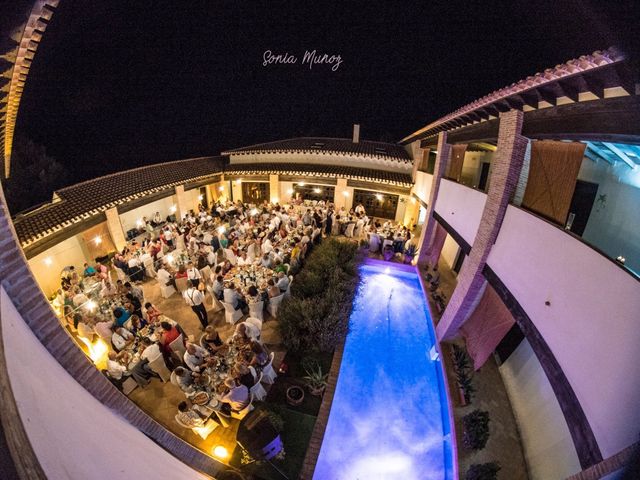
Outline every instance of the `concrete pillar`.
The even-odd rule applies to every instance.
[[[178,219],[182,219],[186,215],[190,209],[183,185],[179,185],[175,187],[174,203],[177,207],[176,216]]]
[[[420,267],[426,267],[429,247],[431,245],[435,232],[436,226],[436,222],[433,216],[436,201],[439,190],[441,180],[447,167],[450,157],[451,149],[451,145],[447,144],[447,132],[440,132],[438,136],[437,151],[435,165],[427,209],[425,222],[423,226],[418,244],[419,248],[417,263]]]
[[[112,240],[117,250],[119,251],[123,250],[126,245],[126,237],[122,225],[119,214],[116,207],[106,210],[105,212],[107,227]]]
[[[457,335],[459,329],[473,310],[476,301],[485,282],[482,272],[491,249],[497,237],[508,205],[516,188],[521,171],[528,140],[521,135],[523,118],[523,111],[512,110],[500,115],[498,142],[487,198],[476,237],[469,256],[464,263],[458,278],[457,286],[436,329],[438,340],[451,340]]]
[[[279,175],[275,174],[269,174],[269,183],[270,199],[271,203],[278,203],[281,201],[279,183]]]
[[[243,201],[242,186],[242,181],[240,180],[232,180],[231,183],[232,195],[234,202],[241,201]],[[227,182],[222,182],[221,185],[222,185]],[[220,192],[223,193],[225,192]]]
[[[352,207],[353,203],[353,188],[347,186],[347,179],[338,178],[337,183],[335,188],[334,199],[334,203],[337,210],[344,206],[348,210]]]
[[[418,222],[418,218],[420,205],[418,201],[411,194],[405,198],[407,198],[406,206],[402,223],[410,228]]]
[[[294,196],[293,187],[293,182],[287,181],[288,182],[279,181],[280,194],[280,198],[281,204],[290,203],[293,196]]]

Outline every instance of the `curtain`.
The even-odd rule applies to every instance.
[[[514,324],[515,320],[494,289],[487,284],[484,292],[477,306],[461,328],[460,331],[465,339],[468,353],[473,360],[475,370],[479,369],[485,362]]]
[[[436,229],[433,241],[431,245],[428,250],[427,257],[428,263],[432,266],[436,266],[440,257],[441,251],[443,247],[447,234],[446,230],[436,221]]]
[[[551,220],[560,225],[565,224],[574,192],[577,178],[584,155],[586,144],[578,142],[535,141],[532,145],[529,174],[523,200],[522,206]]]
[[[451,150],[451,155],[448,167],[446,173],[446,178],[454,181],[459,182],[461,178],[464,160],[465,153],[467,148],[467,144],[453,144]]]

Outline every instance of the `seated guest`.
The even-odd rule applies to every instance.
[[[84,270],[83,275],[86,277],[91,277],[95,275],[96,275],[97,272],[95,268],[91,266],[87,263],[84,263]]]
[[[276,285],[280,290],[283,294],[286,291],[289,285],[289,279],[284,272],[279,272],[277,276],[278,280],[277,279]]]
[[[131,313],[126,309],[121,306],[113,309],[113,314],[115,318],[115,324],[117,327],[121,327],[130,319]]]
[[[267,281],[268,287],[267,293],[269,298],[278,297],[276,296],[282,295],[278,286],[276,286],[275,282],[272,278]]]
[[[122,296],[126,295],[127,292],[123,282],[121,281],[123,280],[117,280],[116,283],[117,295]]]
[[[82,337],[92,341],[95,333],[94,328],[94,322],[88,317],[84,317],[81,315],[77,315],[80,317],[75,325],[79,337]]]
[[[101,319],[101,321],[96,322],[94,328],[95,333],[103,340],[110,341],[112,334],[112,329],[114,324],[114,320],[105,321]]]
[[[83,305],[89,301],[88,297],[85,295],[79,287],[75,287],[74,291],[74,295],[72,298],[72,302],[75,307],[79,307]]]
[[[249,343],[245,340],[257,340],[260,336],[260,330],[256,326],[251,323],[247,322],[242,322],[237,324],[234,333],[234,338],[241,338],[246,341],[243,343]]]
[[[202,336],[200,340],[200,345],[207,350],[212,354],[214,354],[223,347],[224,344],[221,339],[217,331],[213,325],[210,325],[205,328],[205,332]]]
[[[170,344],[179,337],[181,333],[177,327],[166,321],[162,321],[160,324],[162,329],[160,344],[161,348],[165,354],[171,354]]]
[[[139,315],[137,316],[142,317],[142,306],[140,300],[135,296],[131,293],[127,293],[125,296],[126,299],[125,304],[125,308],[132,314]]]
[[[257,303],[263,300],[261,295],[256,286],[252,285],[247,289],[247,299],[249,304]]]
[[[117,289],[115,285],[109,280],[105,279],[102,284],[102,289],[101,289],[99,294],[101,298],[113,298],[117,293]]]
[[[162,312],[156,307],[149,302],[145,303],[145,312],[148,324],[155,324],[158,320],[161,315],[162,317]]]
[[[125,289],[127,293],[130,293],[136,297],[140,302],[141,304],[144,300],[144,295],[143,290],[140,286],[133,285],[129,282],[125,282],[124,285]]]
[[[128,274],[131,279],[135,281],[142,281],[144,274],[144,270],[138,257],[132,255],[127,264],[128,270]]]
[[[123,327],[116,327],[113,333],[111,338],[111,342],[115,350],[119,352],[134,341],[134,335]]]
[[[177,422],[181,425],[187,428],[192,428],[201,427],[205,425],[205,421],[195,409],[187,402],[183,400],[178,406],[179,413],[175,417]]]
[[[177,273],[176,271],[175,277],[176,279],[181,278],[187,278],[188,275],[184,266],[185,265],[180,265],[178,271]]]
[[[207,350],[192,343],[188,343],[184,357],[184,361],[188,368],[195,372],[200,372],[203,367],[205,366],[207,358],[209,355]]]
[[[256,384],[256,380],[248,367],[243,363],[236,363],[236,364],[233,370],[233,376],[239,384],[243,385],[250,389]]]
[[[218,300],[222,300],[223,299],[224,287],[224,280],[222,275],[218,275],[213,283],[212,287],[212,291]]]
[[[126,328],[134,334],[134,335],[138,333],[138,331],[146,327],[147,323],[144,319],[142,319],[137,315],[133,313],[127,323]]]
[[[147,337],[143,337],[141,340],[141,348],[142,348],[140,356],[141,360],[145,360],[150,363],[152,363],[163,355],[158,344],[153,342]]]
[[[190,390],[194,382],[194,378],[193,373],[184,367],[179,366],[174,369],[173,373],[175,373],[175,380],[177,384],[181,389],[181,390],[186,391]]]
[[[156,212],[152,218],[151,222],[152,226],[156,227],[162,223],[162,219],[159,212]]]
[[[160,284],[166,286],[170,285],[177,289],[176,285],[175,280],[163,265],[157,270],[157,279]]]
[[[233,411],[238,412],[248,406],[250,399],[249,389],[245,385],[239,384],[232,378],[227,378],[224,383],[228,390],[226,394],[217,396],[217,399],[224,404],[221,408],[224,413],[229,414]]]
[[[232,305],[235,310],[245,310],[248,306],[241,293],[237,291],[234,284],[231,282],[228,287],[224,289],[223,294],[223,298],[225,303]]]
[[[253,353],[253,356],[249,366],[253,366],[259,373],[270,361],[270,356],[264,346],[258,341],[252,340],[250,343],[251,352]]]
[[[276,259],[275,261],[275,265],[273,269],[276,273],[278,273],[282,272],[286,274],[287,272],[287,268],[282,262],[280,259]]]
[[[270,256],[269,253],[265,253],[262,257],[262,259],[260,263],[261,266],[267,268],[271,268],[272,266],[272,261]]]

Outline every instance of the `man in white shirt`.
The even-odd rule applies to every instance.
[[[249,404],[250,398],[249,391],[245,385],[237,385],[236,381],[232,378],[227,378],[225,381],[225,386],[230,390],[225,395],[217,396],[218,400],[225,404],[222,407],[229,406],[223,409],[223,413],[230,413],[229,410],[238,412],[245,408]]]
[[[113,345],[116,350],[119,351],[125,348],[129,344],[133,342],[134,338],[133,334],[124,328],[120,327],[113,332],[111,339]]]
[[[279,272],[278,275],[278,279],[276,283],[281,292],[285,292],[287,289],[289,285],[289,279],[285,274],[284,272]]]
[[[234,284],[230,283],[227,288],[224,289],[223,296],[224,302],[232,305],[234,309],[238,310],[242,310],[248,308],[248,306],[242,295],[237,291]]]
[[[194,266],[193,262],[189,262],[188,264],[187,273],[187,278],[191,281],[199,281],[201,278],[201,274],[199,270]]]
[[[163,355],[157,343],[153,343],[149,338],[143,337],[141,342],[144,347],[143,351],[140,355],[141,360],[146,360],[150,363],[156,360]]]
[[[117,291],[116,286],[109,280],[107,279],[103,281],[103,285],[101,290],[100,293],[100,297],[103,298],[107,298],[114,297],[117,293]]]
[[[208,351],[203,348],[192,343],[188,343],[186,349],[184,356],[184,361],[189,369],[195,372],[200,372],[203,367],[204,366],[209,355]]]
[[[190,282],[191,286],[187,290],[183,292],[183,297],[185,301],[191,308],[197,316],[202,325],[202,329],[206,328],[209,322],[205,304],[204,306],[205,297],[204,293],[198,290],[197,286],[199,282],[196,280]]]

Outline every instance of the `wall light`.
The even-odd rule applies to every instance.
[[[136,224],[139,228],[140,227],[144,226],[144,223],[142,219],[138,219],[136,222]]]
[[[177,210],[177,206],[175,204],[170,207],[170,213],[175,214]]]
[[[166,258],[169,263],[173,263],[174,262],[174,258],[172,254],[171,256],[170,254],[166,256]]]
[[[620,263],[624,265],[626,261],[625,257],[621,255],[617,257],[616,260]]]
[[[53,261],[51,257],[46,257],[44,260],[45,265],[50,266],[53,264]]]
[[[342,192],[343,196],[347,197],[349,196],[349,192],[348,191],[344,191]]]
[[[314,193],[318,193],[317,194],[321,193],[321,189],[319,188],[315,188],[314,191]]]
[[[96,245],[100,245],[102,242],[102,240],[100,236],[98,235],[97,234],[93,240],[95,244]]]
[[[377,193],[376,195],[375,193],[375,196],[378,201],[382,201],[383,197],[381,194]]]
[[[289,195],[293,195],[295,191],[293,190],[295,189],[292,188],[288,189],[286,193]]]
[[[219,445],[216,445],[212,450],[213,455],[221,459],[225,459],[228,458],[229,454],[228,450],[223,446]]]
[[[271,203],[275,204],[278,203],[279,200],[278,197],[274,197],[271,199]]]
[[[203,201],[204,197],[201,193],[199,196],[198,194],[198,199],[199,201]]]
[[[217,230],[219,234],[221,234],[225,232],[226,230],[227,229],[223,226],[219,226]]]
[[[224,186],[222,185],[221,186],[220,185],[218,189],[220,192],[224,191]]]
[[[241,185],[242,181],[241,179],[238,179],[235,181],[236,185]]]
[[[413,197],[411,197],[411,203],[415,205],[417,202],[417,200]]]
[[[301,186],[305,186],[305,182],[299,182],[298,185]]]

